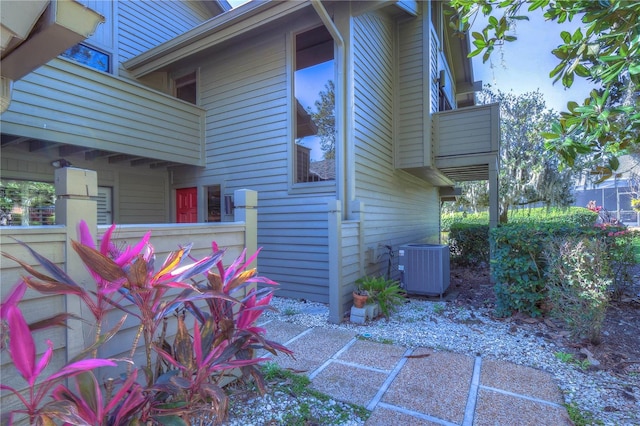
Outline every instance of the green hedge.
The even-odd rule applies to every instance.
[[[455,213],[443,214],[441,218],[441,228],[442,232],[450,232],[452,224],[456,223],[473,224],[481,225],[483,224],[488,225],[489,219],[488,212],[473,213],[457,212]]]
[[[542,303],[546,298],[545,285],[545,263],[544,251],[555,238],[580,234],[582,228],[568,223],[550,221],[542,223],[515,223],[495,228],[490,233],[491,242],[494,246],[493,258],[491,259],[492,275],[495,281],[496,307],[496,315],[501,316],[509,316],[515,311],[537,316],[542,313],[541,309]]]
[[[489,219],[488,212],[474,213],[467,213],[459,212],[451,214],[444,214],[442,220],[442,231],[448,233],[447,240],[450,247],[451,258],[453,262],[462,265],[477,265],[481,263],[490,263]],[[509,215],[509,223],[499,226],[530,225],[534,226],[542,222],[548,224],[558,223],[562,226],[577,227],[593,226],[598,216],[596,213],[582,207],[570,207],[568,208],[537,208],[513,210]]]
[[[635,235],[623,227],[603,226],[577,226],[572,219],[565,221],[561,220],[537,223],[516,223],[491,229],[490,238],[495,250],[491,261],[493,277],[495,281],[496,305],[496,314],[500,316],[508,316],[518,311],[533,316],[542,315],[542,309],[547,299],[547,290],[546,281],[553,271],[549,271],[546,259],[560,254],[550,253],[559,241],[572,239],[579,240],[599,240],[606,246],[605,257],[594,253],[590,254],[600,262],[604,262],[612,273],[610,277],[612,285],[609,289],[613,294],[621,292],[631,282],[627,269],[633,262],[633,257],[630,253],[629,246]]]
[[[481,224],[461,222],[454,222],[451,226],[449,233],[449,243],[451,258],[454,262],[463,265],[477,265],[481,263],[489,264],[490,257],[489,242],[489,228],[488,224]]]

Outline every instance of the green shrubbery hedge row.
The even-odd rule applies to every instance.
[[[627,268],[635,262],[634,253],[630,248],[640,237],[623,227],[607,224],[596,224],[598,214],[585,208],[564,209],[529,209],[510,216],[510,223],[501,225],[489,232],[488,216],[483,224],[481,215],[473,215],[467,220],[455,215],[449,225],[449,239],[453,260],[463,264],[476,264],[489,261],[490,243],[494,248],[491,260],[492,276],[495,281],[496,306],[495,311],[498,316],[509,316],[518,311],[536,317],[546,312],[565,321],[576,337],[586,337],[593,341],[597,341],[609,298],[621,293],[631,281]]]
[[[477,265],[483,263],[488,264],[490,256],[489,229],[489,217],[487,212],[466,214],[461,212],[442,216],[442,232],[448,232],[448,241],[451,251],[451,258],[455,263],[463,265]],[[514,210],[509,216],[509,223],[501,226],[513,226],[519,224],[554,223],[566,224],[564,226],[576,227],[591,226],[598,217],[597,213],[581,207],[571,207],[567,208],[537,208]]]

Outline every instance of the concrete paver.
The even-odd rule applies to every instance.
[[[294,352],[296,359],[280,356],[273,358],[279,365],[308,375],[312,382],[311,386],[337,400],[361,405],[372,411],[366,426],[409,425],[479,426],[488,425],[518,426],[547,424],[571,425],[558,387],[549,374],[539,370],[502,361],[422,348],[408,348],[357,339],[356,332],[340,329],[308,328],[274,320],[263,325],[267,330],[267,338],[283,343]]]

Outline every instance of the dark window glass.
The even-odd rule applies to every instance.
[[[221,189],[219,185],[206,186],[207,194],[207,222],[221,222]]]
[[[80,63],[101,71],[108,72],[110,71],[110,56],[107,54],[83,44],[78,44],[63,52],[61,56],[68,58]]]
[[[182,100],[195,104],[197,103],[197,92],[196,73],[194,72],[174,80],[176,92],[176,97]]]

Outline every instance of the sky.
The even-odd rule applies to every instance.
[[[561,43],[560,33],[563,29],[572,32],[580,25],[579,19],[562,25],[546,21],[539,10],[528,14],[530,21],[518,21],[515,34],[519,39],[496,48],[487,62],[483,64],[481,55],[472,58],[475,81],[482,81],[484,85],[490,84],[494,90],[498,89],[504,92],[512,92],[517,95],[538,90],[543,94],[547,108],[565,112],[568,101],[582,102],[594,87],[584,79],[577,77],[570,89],[565,89],[559,81],[553,84],[553,79],[549,77],[549,73],[560,61],[550,52]],[[311,153],[315,161],[322,158],[316,142],[312,147],[313,142],[309,140],[306,144],[313,148]],[[480,31],[486,18],[480,16],[471,31]],[[248,0],[228,0],[232,7],[237,7]],[[305,106],[312,106],[312,99],[300,99]]]
[[[549,77],[549,73],[560,61],[550,52],[562,43],[560,36],[562,30],[573,32],[580,22],[575,20],[569,24],[559,24],[545,21],[540,10],[529,15],[530,20],[517,22],[516,35],[518,39],[494,50],[489,61],[482,63],[482,54],[472,58],[475,81],[482,81],[483,85],[490,84],[495,88],[505,92],[513,91],[515,95],[540,90],[544,97],[547,108],[559,111],[566,111],[566,103],[571,100],[581,103],[587,97],[594,86],[584,79],[577,77],[570,89],[565,89],[560,80],[553,85],[553,79]],[[482,27],[478,21],[471,31],[480,31]]]
[[[560,33],[563,29],[573,32],[580,22],[575,20],[571,23],[560,25],[554,22],[546,22],[539,10],[529,14],[530,21],[519,21],[516,33],[518,40],[506,44],[495,49],[489,61],[482,63],[482,54],[472,58],[475,81],[480,81],[504,92],[512,91],[516,94],[531,92],[539,89],[542,93],[548,108],[558,111],[565,111],[567,102],[571,100],[581,103],[594,87],[584,79],[576,77],[571,89],[565,89],[560,82],[553,84],[553,79],[549,77],[549,73],[559,62],[550,51],[561,43]],[[228,0],[233,8],[244,3],[248,0]],[[473,29],[478,31],[481,27],[479,18],[477,24]]]

